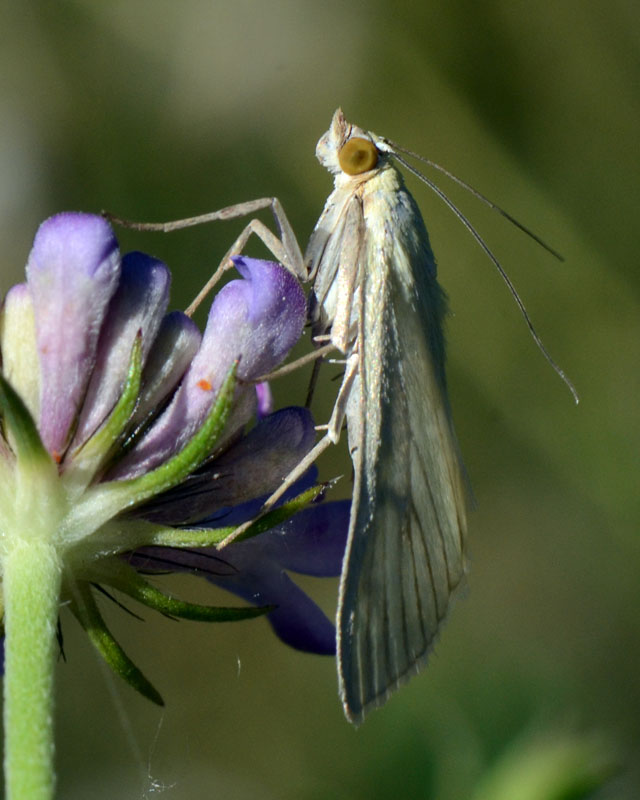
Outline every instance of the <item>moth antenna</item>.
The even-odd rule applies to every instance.
[[[554,360],[546,349],[531,320],[524,304],[511,280],[499,261],[478,232],[467,218],[441,189],[432,181],[421,173],[401,156],[394,152],[392,154],[404,167],[427,185],[447,206],[467,229],[487,256],[495,266],[513,297],[525,321],[532,337],[541,352],[550,365],[570,390],[575,402],[579,404],[579,396],[573,384],[564,371]],[[529,232],[518,223],[515,223],[538,242],[537,237]],[[472,190],[474,194],[485,200],[480,194]],[[457,181],[463,185],[463,181]]]
[[[561,262],[565,260],[563,256],[536,234],[501,207],[489,199],[476,189],[440,165],[418,154],[399,146],[385,138],[383,141],[393,149],[424,163],[440,172],[462,187],[484,204],[504,217],[512,224]],[[411,171],[426,182],[426,178],[416,170]],[[397,158],[409,169],[409,165],[396,154]]]

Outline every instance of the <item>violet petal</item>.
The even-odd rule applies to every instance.
[[[335,653],[335,627],[323,612],[289,577],[276,562],[261,558],[258,552],[239,553],[233,544],[221,552],[214,550],[180,550],[173,548],[148,547],[129,555],[128,561],[135,569],[149,571],[185,571],[201,576],[220,587],[255,605],[273,605],[278,606],[266,616],[275,632],[284,642],[297,649],[314,653],[331,655]]]
[[[245,280],[237,286],[246,296],[247,318],[250,328],[248,339],[242,348],[241,377],[254,378],[268,372],[280,363],[300,337],[306,318],[306,303],[304,294],[297,279],[286,269],[277,263],[240,256],[232,258],[236,267]]]
[[[331,655],[335,654],[335,627],[316,603],[297,586],[285,572],[275,569],[268,570],[264,569],[255,574],[246,569],[239,571],[237,575],[225,578],[219,577],[207,577],[210,581],[256,605],[272,604],[277,606],[274,610],[268,613],[267,618],[280,639],[295,649],[313,653]]]
[[[285,569],[298,573],[320,577],[331,577],[340,575],[347,538],[351,501],[345,500],[314,504],[298,513],[280,526],[257,537],[262,538],[265,556],[275,560]],[[238,543],[235,547],[248,546],[252,540]]]
[[[181,571],[190,571],[256,605],[278,605],[267,617],[278,636],[293,647],[311,652],[332,654],[335,649],[335,631],[333,625],[311,599],[287,576],[285,569],[316,576],[338,576],[341,571],[348,530],[350,501],[314,504],[296,515],[285,523],[251,539],[230,545],[220,552],[212,548],[187,550],[154,547],[144,548],[132,555],[132,563],[138,568]]]

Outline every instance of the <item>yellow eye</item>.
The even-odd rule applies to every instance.
[[[374,144],[370,140],[358,137],[354,137],[347,142],[340,150],[338,154],[338,158],[341,169],[349,175],[357,175],[373,169],[376,165],[378,160],[378,152]]]

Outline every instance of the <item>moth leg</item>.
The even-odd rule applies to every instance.
[[[259,383],[267,381],[271,381],[284,376],[312,362],[317,365],[321,359],[330,352],[336,349],[332,343],[328,343],[320,348],[297,359],[267,374],[259,376],[251,381],[253,383]]]
[[[215,284],[225,270],[231,266],[229,259],[233,256],[239,254],[252,234],[258,236],[275,258],[279,261],[300,280],[306,280],[307,275],[301,250],[290,223],[278,198],[274,197],[267,197],[232,205],[219,210],[188,218],[160,223],[142,223],[125,220],[107,212],[102,212],[104,217],[114,223],[134,230],[168,232],[217,221],[230,220],[248,216],[265,209],[271,210],[279,235],[277,236],[260,220],[252,219],[237,238],[220,263],[212,277],[187,309],[187,313],[191,314]]]
[[[345,417],[347,404],[354,381],[358,373],[359,363],[359,356],[357,352],[353,352],[347,359],[345,373],[343,379],[334,407],[330,420],[326,427],[328,437],[333,444],[337,444],[339,440]]]
[[[282,496],[306,471],[326,449],[339,441],[340,435],[346,412],[347,403],[352,386],[358,372],[359,358],[358,353],[354,353],[347,359],[347,366],[331,417],[327,425],[319,429],[327,429],[325,434],[289,474],[284,479],[276,491],[266,500],[257,516],[238,527],[218,545],[218,549],[222,549],[232,542],[259,518],[269,511]]]
[[[246,226],[223,257],[214,273],[185,310],[186,315],[191,316],[225,271],[233,266],[231,258],[242,253],[245,245],[252,234],[256,235],[263,243],[272,255],[300,280],[306,280],[306,274],[303,263],[302,255],[297,242],[294,237],[295,249],[292,253],[288,248],[283,239],[278,239],[273,233],[261,220],[252,219]]]

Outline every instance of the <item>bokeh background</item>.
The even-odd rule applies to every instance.
[[[470,237],[427,189],[408,179],[427,221],[452,310],[448,326],[450,387],[457,428],[478,504],[470,519],[471,567],[467,597],[458,604],[427,670],[356,731],[341,716],[333,661],[287,650],[262,621],[217,627],[152,618],[141,624],[107,607],[110,625],[168,701],[165,711],[154,708],[105,671],[71,618],[63,618],[67,663],[59,664],[57,721],[60,798],[301,799],[401,797],[440,800],[548,800],[640,797],[640,566],[638,489],[640,362],[638,202],[640,198],[640,11],[630,0],[417,0],[413,2],[276,0],[59,2],[3,3],[0,28],[0,289],[19,279],[38,222],[60,209],[112,210],[132,219],[167,220],[266,195],[280,197],[303,246],[332,184],[313,156],[315,143],[339,103],[349,118],[445,165],[542,234],[566,256],[560,264],[468,195],[440,180],[494,249],[518,288],[548,348],[579,387],[579,407],[537,351],[506,289]],[[240,229],[229,222],[168,235],[120,232],[123,249],[144,249],[166,260],[174,271],[173,305],[185,306]],[[207,586],[175,580],[171,588],[206,603],[226,599]],[[305,375],[275,388],[280,403],[303,402]],[[305,585],[332,614],[336,582],[307,581]],[[350,472],[339,448],[321,464],[324,477]],[[336,385],[327,380],[313,411],[324,422]],[[349,494],[348,476],[336,488],[337,497]]]

